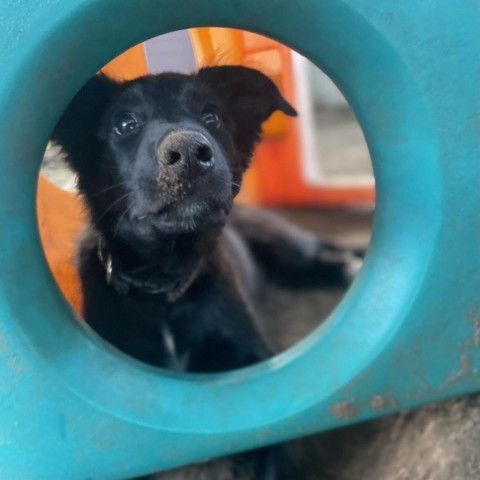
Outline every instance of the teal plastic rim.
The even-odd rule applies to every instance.
[[[478,111],[478,96],[466,95],[479,77],[478,68],[466,65],[476,45],[467,46],[470,36],[454,32],[473,32],[477,12],[465,5],[452,16],[444,6],[431,13],[410,1],[401,7],[389,0],[381,7],[372,2],[274,0],[267,2],[216,0],[210,2],[167,0],[82,0],[38,2],[25,0],[14,4],[15,14],[5,11],[4,32],[0,36],[6,68],[0,80],[0,267],[0,316],[17,352],[30,367],[60,384],[84,403],[128,425],[144,426],[159,432],[211,435],[245,434],[245,440],[234,447],[220,445],[182,456],[182,461],[299,435],[314,431],[382,414],[369,406],[371,396],[388,391],[390,411],[479,387],[477,373],[465,383],[446,382],[449,387],[441,389],[462,353],[458,342],[471,337],[471,320],[464,320],[453,330],[452,320],[467,317],[478,297],[474,288],[478,260],[475,212],[478,144],[473,134],[473,114]],[[77,322],[58,290],[45,263],[36,227],[35,200],[39,162],[51,131],[64,108],[84,82],[104,64],[131,45],[162,33],[190,27],[215,25],[249,29],[280,40],[311,59],[332,77],[354,108],[369,146],[377,184],[377,207],[372,244],[362,270],[346,296],[324,325],[297,346],[258,366],[222,375],[197,377],[167,373],[136,362],[111,349]],[[439,340],[425,349],[417,334],[422,331],[435,340],[435,324],[456,344],[445,347]],[[441,33],[458,44],[454,60],[429,38]],[[461,130],[450,131],[458,107],[468,116]],[[453,68],[463,68],[462,93],[453,89]],[[446,258],[454,242],[472,255]],[[345,415],[334,405],[355,403],[356,415]],[[460,288],[451,280],[457,274],[471,280]],[[163,466],[180,462],[175,456],[160,462]],[[452,221],[462,233],[461,240],[452,234]],[[416,341],[417,357],[405,358],[405,352],[411,352]],[[476,366],[477,350],[466,351]],[[440,354],[445,359],[435,363],[431,357]],[[434,59],[435,71],[426,59]]]

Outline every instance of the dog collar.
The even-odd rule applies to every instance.
[[[99,260],[105,271],[105,278],[107,285],[111,286],[118,293],[122,295],[136,294],[147,295],[145,296],[164,294],[167,302],[173,303],[180,299],[187,291],[197,277],[202,265],[200,260],[196,267],[185,281],[179,282],[173,287],[166,287],[153,282],[139,279],[132,276],[121,270],[118,264],[107,250],[103,238],[99,237],[97,244],[97,255]]]

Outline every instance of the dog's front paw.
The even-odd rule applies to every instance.
[[[348,283],[351,283],[361,268],[363,264],[363,258],[359,256],[352,252],[349,252],[346,259],[346,263],[344,269],[345,278]]]
[[[329,272],[332,280],[335,278],[342,284],[346,286],[350,284],[362,266],[363,264],[363,256],[353,249],[344,248],[334,244],[326,243],[323,242],[318,245],[314,263],[318,264],[319,268]]]

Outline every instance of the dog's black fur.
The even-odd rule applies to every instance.
[[[237,66],[207,67],[192,75],[168,73],[117,84],[100,74],[92,78],[74,98],[57,125],[52,136],[67,153],[69,162],[78,175],[78,185],[90,215],[90,225],[79,246],[79,266],[83,289],[85,320],[108,341],[128,354],[156,366],[191,372],[216,372],[243,367],[268,358],[272,354],[253,315],[249,299],[257,293],[261,278],[259,264],[278,279],[321,281],[336,284],[346,281],[349,259],[341,250],[267,212],[232,205],[261,133],[261,124],[277,109],[290,116],[297,114],[271,81],[258,71]],[[299,478],[287,456],[274,447],[233,457],[228,461],[207,466],[207,473],[192,473],[187,478],[287,480]]]

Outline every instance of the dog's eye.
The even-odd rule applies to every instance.
[[[129,113],[124,113],[118,118],[116,123],[114,129],[115,134],[121,136],[128,134],[134,131],[139,128],[139,123],[133,115]]]
[[[202,119],[206,125],[213,126],[217,128],[221,127],[221,121],[219,117],[214,111],[207,109],[202,112]]]

